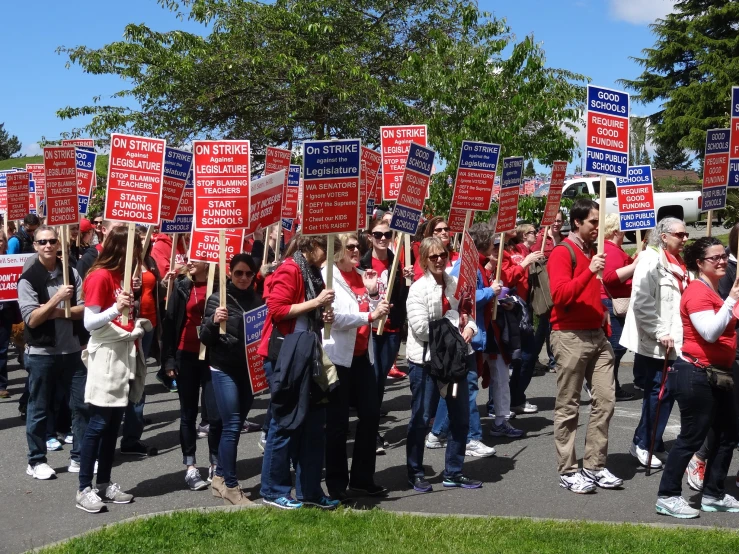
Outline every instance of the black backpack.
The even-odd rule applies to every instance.
[[[468,371],[466,360],[468,350],[468,346],[457,327],[448,318],[442,318],[429,323],[429,339],[428,346],[430,350],[429,374],[442,383],[459,383],[466,380]]]

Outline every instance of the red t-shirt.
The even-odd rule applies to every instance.
[[[369,312],[370,307],[368,294],[360,274],[353,270],[350,272],[339,271],[355,295],[359,306],[359,311],[365,313]],[[357,332],[353,355],[358,356],[367,353],[370,334],[370,325],[365,325],[357,328]]]
[[[106,310],[115,304],[118,294],[123,290],[122,283],[123,278],[119,273],[115,273],[104,269],[97,269],[87,275],[83,283],[83,289],[85,296],[85,306],[99,306],[101,312]],[[111,322],[128,331],[132,331],[134,327],[134,315],[132,312],[129,316],[129,322],[127,326],[121,325],[121,316],[117,317]]]
[[[207,293],[207,282],[193,284],[186,306],[185,318],[179,344],[177,349],[192,353],[197,353],[200,349],[200,342],[198,333],[198,329],[201,324],[204,313]]]
[[[446,314],[450,309],[451,311],[451,305],[445,293],[445,289],[446,288],[442,287],[441,299],[442,303],[442,316]]]
[[[736,356],[736,321],[733,317],[717,341],[713,343],[707,342],[697,331],[690,320],[690,314],[707,311],[718,312],[724,302],[707,284],[700,280],[693,280],[682,294],[680,305],[680,311],[683,328],[683,341],[682,352],[686,360],[697,359],[700,364],[707,365],[713,365],[724,368],[731,368]]]
[[[390,262],[389,258],[382,260],[377,259],[373,255],[372,259],[372,269],[378,273],[378,291],[381,298],[384,298],[387,288],[390,269]],[[384,331],[382,332],[398,333],[400,329],[396,326],[394,322],[388,317],[385,324]]]
[[[624,250],[610,240],[606,240],[604,250],[606,254],[606,258],[601,293],[601,299],[608,299],[609,297],[604,287],[608,287],[608,291],[612,298],[627,298],[631,297],[632,281],[631,277],[622,283],[616,272],[617,270],[626,266],[632,263],[633,259],[626,254]]]
[[[142,284],[140,302],[139,317],[148,319],[152,324],[155,328],[157,324],[156,303],[156,293],[157,281],[155,276],[151,271],[143,270],[141,278]]]

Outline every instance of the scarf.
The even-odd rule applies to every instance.
[[[681,295],[682,294],[686,286],[690,283],[691,279],[690,275],[682,259],[679,255],[675,256],[666,250],[660,249],[664,253],[666,261],[665,268],[669,272],[676,278]]]
[[[307,261],[301,251],[297,250],[293,255],[293,259],[300,268],[303,280],[305,292],[305,301],[312,300],[318,296],[325,286],[319,270],[314,270]],[[320,328],[321,316],[321,309],[316,309],[306,314],[312,324],[314,329]]]

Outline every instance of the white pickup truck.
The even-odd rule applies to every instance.
[[[687,191],[685,192],[666,192],[654,194],[657,221],[668,216],[675,217],[682,220],[686,223],[694,223],[700,218],[701,191]],[[574,198],[583,194],[587,194],[599,196],[600,192],[600,177],[586,177],[565,181],[562,194],[563,198]],[[615,178],[608,178],[606,186],[606,213],[618,213],[618,208]]]

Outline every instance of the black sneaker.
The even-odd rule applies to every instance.
[[[414,477],[413,479],[409,479],[409,484],[415,491],[423,493],[431,492],[433,489],[431,484],[423,477]]]
[[[376,444],[376,454],[385,454],[385,442],[379,434],[377,435]]]
[[[382,486],[372,483],[373,484],[356,486],[351,484],[349,485],[349,489],[354,492],[359,493],[363,495],[370,496],[384,496],[388,494],[388,489]]]
[[[122,455],[136,456],[141,457],[153,456],[157,455],[158,451],[155,447],[148,447],[144,444],[140,442],[137,442],[131,445],[122,445],[120,450]]]
[[[618,401],[627,401],[635,399],[635,395],[626,391],[625,389],[619,388],[615,393],[615,400]]]
[[[465,476],[461,474],[458,475],[444,478],[443,483],[443,487],[455,487],[467,489],[474,489],[481,488],[483,484],[482,481],[472,479]]]

